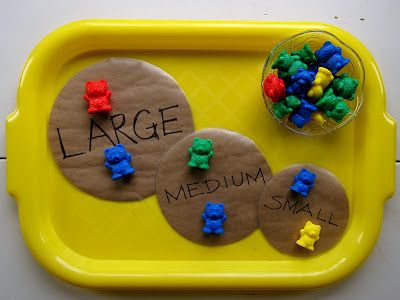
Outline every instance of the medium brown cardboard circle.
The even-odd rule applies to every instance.
[[[84,69],[70,79],[59,94],[54,104],[50,115],[48,131],[49,144],[58,167],[69,181],[83,191],[99,198],[111,200],[139,200],[155,193],[155,174],[162,155],[169,147],[188,134],[194,131],[191,111],[184,93],[173,78],[161,69],[144,61],[125,58],[112,58],[92,65]],[[104,149],[118,143],[124,144],[127,150],[133,154],[132,163],[137,172],[130,177],[115,181],[111,180],[111,171],[104,166]],[[107,114],[87,114],[87,103],[84,99],[86,81],[95,81],[105,79],[111,92],[112,111]]]
[[[258,228],[257,213],[258,199],[265,185],[272,177],[272,172],[266,160],[255,144],[248,138],[238,133],[222,129],[205,129],[198,132],[188,135],[172,147],[163,157],[157,172],[156,183],[156,190],[160,207],[165,217],[172,227],[181,235],[194,242],[206,245],[224,245],[238,241],[249,235]],[[207,201],[215,203],[224,203],[227,219],[224,225],[225,234],[221,235],[207,235],[202,232],[203,225],[202,214]],[[188,150],[195,137],[213,140],[214,155],[209,161],[210,168],[206,170],[194,168],[187,166],[190,156]]]
[[[277,174],[267,184],[260,197],[258,212],[258,219],[260,228],[270,244],[281,252],[296,256],[307,256],[316,255],[329,249],[339,241],[345,231],[349,216],[349,203],[344,188],[338,180],[333,174],[326,170],[311,164],[299,164],[288,167]],[[309,192],[308,197],[304,198],[289,189],[293,183],[294,177],[303,167],[316,174],[315,185]],[[314,243],[314,252],[297,245],[296,242],[300,237],[300,231],[308,221],[321,226],[320,239]]]

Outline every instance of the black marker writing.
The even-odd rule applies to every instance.
[[[307,200],[296,200],[277,195],[273,196],[264,203],[263,206],[268,209],[277,211],[278,210],[287,211],[291,215],[296,215],[300,213],[309,215],[308,216],[337,227],[340,226],[333,222],[334,212],[329,212],[330,216],[329,215],[329,220],[322,218],[322,215],[328,213],[321,208],[316,209],[313,207],[317,205],[312,204],[305,202]],[[312,213],[318,211],[318,214]]]
[[[137,144],[137,141],[121,130],[119,129],[122,128],[125,124],[125,115],[123,114],[118,114],[110,116],[110,117],[117,141],[119,144],[120,142],[120,138],[119,140],[118,132],[122,134],[134,143]],[[115,126],[114,119],[118,117],[121,117],[121,121],[119,125],[117,126]]]
[[[119,143],[121,143],[124,138],[128,139],[131,143],[135,144],[139,143],[137,139],[144,140],[151,140],[149,139],[159,140],[164,136],[182,133],[184,130],[176,130],[176,126],[180,124],[176,117],[166,117],[166,114],[174,112],[178,114],[179,104],[161,108],[159,108],[157,112],[152,114],[148,109],[140,109],[133,117],[131,123],[131,127],[126,126],[129,121],[125,114],[121,113],[110,115],[108,119],[106,119],[108,122],[97,123],[95,117],[89,119],[88,138],[89,143],[87,149],[78,153],[71,154],[67,154],[65,142],[63,141],[61,133],[62,127],[57,128],[58,139],[64,160],[75,156],[87,154],[87,152],[91,152],[95,144],[93,141],[100,138],[106,138],[109,142],[110,146],[114,146]],[[139,130],[140,126],[144,122],[150,117],[154,118],[158,116],[158,123],[155,121],[145,125],[144,129],[149,130],[149,133],[144,134]],[[160,133],[158,127],[161,122],[162,132]],[[114,135],[110,136],[108,132],[114,132]],[[75,139],[81,138],[78,135]],[[97,129],[98,134],[94,133]],[[171,124],[172,128],[168,128]],[[104,143],[100,144],[104,147]]]
[[[114,147],[116,145],[110,137],[103,128],[98,125],[92,118],[91,120],[90,127],[89,144],[89,152],[91,151],[92,145],[92,140],[103,137],[107,137],[108,139]],[[93,127],[95,126],[104,134],[96,135],[98,136],[93,136]]]
[[[87,153],[85,152],[81,152],[73,154],[66,154],[66,152],[61,136],[60,130],[61,129],[57,128],[57,132],[62,153],[63,153],[63,159],[64,159],[80,155]]]
[[[166,190],[165,191],[168,202],[169,203],[171,203],[170,200],[169,196],[171,196],[173,199],[178,200],[181,193],[182,192],[184,196],[185,200],[186,198],[187,200],[185,191],[184,189],[182,185],[181,185],[177,195],[175,196]]]
[[[242,171],[239,176],[241,180],[237,180],[234,175],[230,176],[224,176],[220,179],[215,178],[206,180],[201,182],[185,183],[180,184],[178,188],[172,189],[171,188],[165,189],[166,200],[171,204],[171,197],[177,201],[189,198],[194,198],[200,195],[205,194],[211,194],[221,189],[235,188],[239,188],[243,185],[245,176],[253,177],[253,181],[249,181],[249,185],[261,184],[265,185],[265,180],[257,179],[260,176],[251,176],[255,174]],[[262,174],[261,168],[258,168],[256,174]],[[225,185],[221,185],[222,179]],[[236,182],[240,181],[240,183]]]
[[[159,137],[157,133],[157,125],[156,123],[152,123],[152,125],[148,127],[144,128],[147,129],[153,128],[153,133],[150,135],[146,137],[140,136],[137,132],[136,128],[136,124],[140,115],[141,114],[145,112],[150,115],[150,111],[143,109],[144,110],[140,110],[135,116],[133,124],[133,128],[135,135],[144,140],[154,138],[158,140],[159,140]]]
[[[177,120],[177,118],[173,118],[165,120],[164,117],[164,111],[174,108],[178,108],[179,107],[178,103],[177,105],[170,106],[165,108],[160,108],[159,111],[161,114],[162,124],[163,132],[164,136],[171,134],[181,133],[182,131],[182,130],[167,132],[165,127],[166,123],[172,122],[176,122]]]

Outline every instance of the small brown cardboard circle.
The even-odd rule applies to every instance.
[[[155,66],[143,61],[125,58],[111,58],[85,68],[69,80],[58,96],[53,106],[49,120],[48,135],[50,147],[57,165],[66,178],[81,190],[99,198],[111,200],[138,200],[155,193],[155,174],[162,155],[172,145],[186,135],[194,131],[191,111],[185,96],[175,80],[167,73]],[[133,154],[132,163],[137,172],[130,177],[115,181],[111,180],[111,172],[104,165],[104,149],[118,143],[124,144],[127,150]],[[105,79],[112,94],[111,98],[112,110],[109,114],[88,114],[86,101],[84,99],[86,81]]]
[[[329,249],[337,243],[345,231],[349,216],[349,203],[344,188],[338,180],[333,174],[326,170],[311,164],[299,164],[288,167],[277,174],[267,184],[260,197],[258,212],[259,227],[271,245],[280,251],[284,253],[296,256],[305,256],[316,255]],[[316,174],[315,185],[309,192],[308,197],[305,198],[290,190],[294,177],[303,167]],[[300,231],[308,221],[321,226],[320,239],[314,243],[314,252],[299,246],[296,243],[300,236]]]
[[[250,139],[237,133],[222,129],[206,129],[187,136],[170,148],[161,161],[156,178],[156,190],[159,204],[164,215],[172,227],[181,235],[194,242],[206,245],[224,245],[241,240],[258,228],[257,213],[258,199],[265,185],[272,177],[272,172],[266,160],[255,144]],[[201,216],[207,201],[215,203],[224,203],[227,219],[224,225],[225,234],[219,235],[207,235],[202,232],[204,222]],[[191,159],[188,150],[196,136],[205,139],[211,139],[213,143],[214,156],[209,161],[210,168],[206,170],[188,167],[187,162]]]

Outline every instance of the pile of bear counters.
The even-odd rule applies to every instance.
[[[326,41],[321,48],[314,53],[309,44],[305,44],[303,48],[297,51],[293,51],[289,54],[284,48],[272,65],[272,68],[278,70],[278,76],[271,72],[263,81],[263,93],[273,102],[273,111],[275,116],[280,119],[289,114],[289,121],[299,128],[303,128],[308,123],[313,120],[322,125],[326,117],[331,118],[338,123],[342,122],[343,118],[351,111],[345,100],[352,101],[355,96],[355,92],[359,83],[357,79],[351,78],[346,72],[338,76],[334,76],[351,61],[343,56],[341,48],[334,45],[330,42]]]

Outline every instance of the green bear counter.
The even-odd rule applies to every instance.
[[[211,139],[202,139],[198,137],[195,137],[192,144],[192,147],[189,148],[188,151],[191,156],[191,158],[189,162],[188,161],[188,166],[203,169],[209,169],[209,159],[214,156],[214,152],[212,149],[213,143]]]

